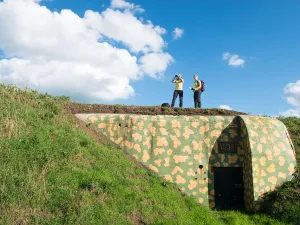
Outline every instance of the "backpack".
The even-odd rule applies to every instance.
[[[205,84],[203,80],[201,80],[201,92],[204,92],[205,90]]]
[[[170,104],[168,103],[165,103],[161,104],[161,107],[170,107]]]

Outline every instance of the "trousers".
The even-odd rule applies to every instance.
[[[182,107],[183,105],[183,90],[174,90],[173,97],[171,105],[171,107],[174,107],[177,96],[179,95],[179,107]]]
[[[201,108],[201,91],[199,90],[197,91],[195,91],[194,94],[194,107],[197,108]]]

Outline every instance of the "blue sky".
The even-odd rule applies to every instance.
[[[206,90],[202,95],[202,107],[207,108],[217,108],[224,104],[235,110],[242,111],[253,114],[264,114],[272,116],[282,113],[286,115],[295,114],[300,116],[300,80],[300,54],[300,29],[299,25],[300,17],[300,2],[295,0],[285,1],[270,0],[260,1],[209,1],[191,0],[187,1],[177,0],[135,0],[128,3],[140,6],[145,11],[132,13],[133,16],[144,22],[151,19],[152,24],[164,28],[167,32],[160,35],[168,45],[160,49],[169,54],[173,59],[165,69],[161,69],[160,75],[155,78],[145,75],[140,79],[129,79],[130,86],[134,89],[134,96],[129,96],[124,99],[117,97],[113,99],[105,99],[89,98],[81,94],[70,91],[60,91],[56,93],[69,93],[75,99],[84,102],[138,105],[159,105],[164,102],[171,102],[174,86],[171,82],[172,77],[177,73],[181,73],[185,79],[184,88],[184,107],[193,107],[193,96],[188,87],[192,86],[193,74],[198,74],[200,79],[205,80]],[[55,0],[53,1],[43,1],[39,4],[45,6],[50,10],[59,12],[63,9],[68,9],[82,18],[87,10],[101,13],[111,7],[111,1],[105,0],[90,0],[86,1],[66,0]],[[228,59],[223,61],[223,55],[226,51],[244,61],[243,65],[237,66],[229,65]],[[140,57],[141,53],[135,53],[125,44],[121,41],[110,41],[107,37],[108,42],[115,47],[128,50],[132,56]],[[173,38],[172,31],[177,27],[183,30],[183,35],[177,39]],[[0,61],[6,53],[5,49],[11,50],[7,45],[3,45],[0,55]],[[55,88],[47,87],[51,91],[55,94]],[[290,88],[284,92],[284,88],[289,84]],[[176,104],[177,107],[179,102],[178,98]],[[23,51],[19,50],[11,53]]]

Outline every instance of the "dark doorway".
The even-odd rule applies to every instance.
[[[215,209],[240,209],[244,208],[244,197],[243,174],[243,167],[214,167],[214,179],[215,201]]]

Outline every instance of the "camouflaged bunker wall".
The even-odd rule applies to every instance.
[[[291,140],[285,127],[279,120],[269,118],[250,116],[169,116],[126,115],[118,114],[76,114],[79,118],[94,125],[113,142],[121,146],[125,151],[133,156],[139,161],[169,181],[176,183],[182,191],[195,197],[198,202],[211,208],[215,208],[214,173],[214,167],[243,167],[244,195],[245,206],[249,210],[259,210],[264,200],[262,197],[264,193],[275,189],[277,185],[290,178],[296,166],[295,153]],[[235,145],[237,151],[224,153],[219,149],[222,143],[227,143],[227,148]]]

